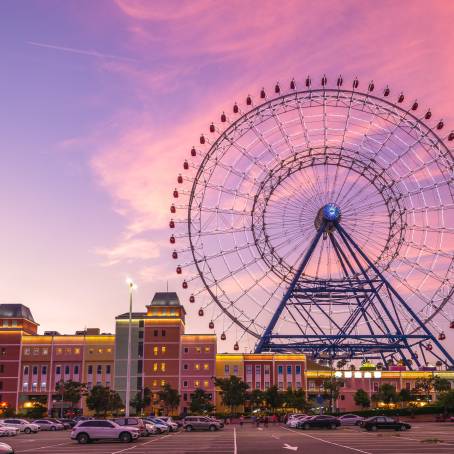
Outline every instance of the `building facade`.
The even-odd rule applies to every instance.
[[[158,414],[162,409],[158,394],[167,383],[181,395],[179,408],[173,409],[175,413],[189,413],[192,395],[196,389],[203,389],[210,397],[218,412],[224,411],[220,394],[215,390],[214,377],[227,378],[234,375],[246,382],[251,390],[264,390],[276,385],[280,391],[303,389],[308,398],[315,398],[323,393],[323,383],[333,377],[343,382],[336,407],[342,411],[359,410],[354,401],[355,392],[361,388],[371,396],[385,383],[393,385],[398,393],[402,388],[413,392],[419,380],[437,375],[449,380],[454,389],[454,371],[409,371],[402,367],[391,370],[330,370],[310,361],[302,354],[281,354],[267,353],[259,354],[217,353],[217,337],[213,334],[185,334],[185,311],[176,293],[156,293],[144,312],[133,312],[131,323],[131,398],[148,386],[152,393],[152,403],[146,412]],[[20,304],[0,304],[0,408],[7,406],[20,411],[36,399],[45,404],[49,414],[58,414],[70,404],[63,402],[56,389],[58,382],[71,380],[86,383],[88,388],[98,384],[116,389],[125,402],[126,389],[129,313],[118,315],[115,321],[115,335],[101,332],[94,327],[66,336],[52,330],[38,335],[38,326],[29,308]],[[77,405],[83,413],[87,411],[83,400]]]

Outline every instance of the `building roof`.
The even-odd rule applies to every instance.
[[[181,304],[176,292],[156,292],[150,304],[152,306],[180,306]]]
[[[0,317],[19,318],[24,318],[35,323],[36,323],[30,310],[27,306],[20,304],[0,304]]]

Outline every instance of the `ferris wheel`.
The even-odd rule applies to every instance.
[[[388,86],[379,93],[372,81],[362,91],[357,78],[347,87],[340,75],[331,88],[324,75],[317,87],[309,76],[300,85],[293,79],[286,90],[277,83],[270,95],[262,88],[256,102],[248,94],[244,105],[234,104],[231,113],[222,113],[218,122],[209,124],[209,133],[199,136],[199,146],[191,148],[173,193],[170,243],[177,273],[182,275],[189,302],[197,305],[199,316],[209,318],[208,328],[219,330],[222,340],[233,343],[234,350],[253,341],[256,351],[301,351],[317,358],[377,358],[386,362],[398,358],[410,367],[427,364],[430,358],[451,367],[454,362],[442,344],[448,335],[454,336],[454,216],[453,151],[448,147],[454,139],[454,132],[445,133],[443,120],[433,120],[431,111],[420,108],[418,101],[407,103],[403,93],[393,93]]]

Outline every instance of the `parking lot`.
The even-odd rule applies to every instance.
[[[137,454],[154,453],[175,454],[180,453],[247,454],[251,453],[264,454],[292,452],[322,454],[343,454],[352,453],[375,454],[411,454],[454,453],[454,423],[415,423],[410,431],[402,433],[395,431],[371,433],[355,427],[332,430],[315,429],[306,431],[288,428],[280,424],[257,428],[247,423],[243,428],[233,424],[218,432],[181,432],[144,438],[136,442],[125,444],[117,442],[101,442],[82,446],[69,439],[69,431],[61,432],[42,432],[36,435],[22,435],[1,439],[15,448],[15,453],[40,453],[59,454],[80,453],[114,454],[127,453]]]

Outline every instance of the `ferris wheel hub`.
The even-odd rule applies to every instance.
[[[334,203],[328,203],[322,207],[322,212],[324,220],[331,222],[339,221],[341,216],[341,211],[339,207]]]

